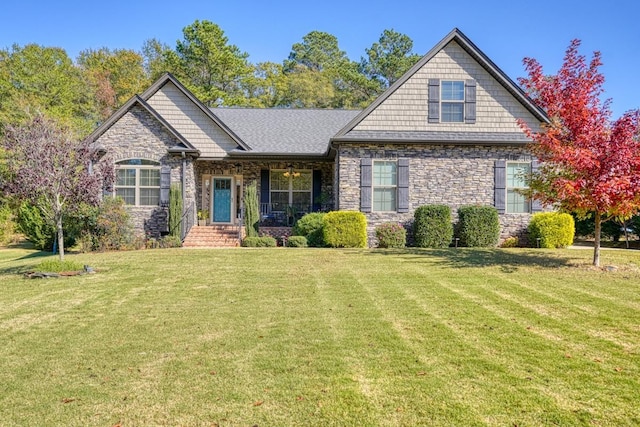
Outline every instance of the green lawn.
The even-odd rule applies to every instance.
[[[289,426],[416,426],[530,426],[551,425],[628,426],[640,424],[640,252],[603,250],[603,263],[618,267],[612,271],[590,268],[590,250],[333,250],[275,249],[187,250],[183,249],[73,255],[68,258],[98,268],[98,274],[56,279],[24,279],[21,275],[42,260],[37,252],[20,249],[0,249],[0,426],[152,426]]]

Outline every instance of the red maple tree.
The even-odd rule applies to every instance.
[[[579,54],[580,40],[573,40],[567,50],[562,66],[556,75],[545,75],[541,66],[535,59],[525,58],[523,62],[529,77],[518,80],[531,98],[547,112],[551,122],[538,131],[531,130],[522,120],[518,124],[533,141],[530,148],[542,165],[531,181],[532,196],[546,205],[553,205],[582,217],[593,214],[595,221],[595,238],[593,264],[599,267],[601,223],[613,218],[627,219],[640,210],[640,167],[639,110],[627,112],[615,121],[611,120],[610,100],[602,101],[604,77],[598,69],[602,64],[600,52],[595,52],[589,63],[584,55]]]

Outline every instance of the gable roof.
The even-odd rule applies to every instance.
[[[123,117],[134,105],[138,105],[149,113],[162,124],[164,128],[178,140],[179,144],[169,148],[169,152],[183,152],[198,156],[201,152],[197,149],[172,126],[154,109],[142,98],[138,95],[134,95],[113,114],[87,137],[89,142],[93,143],[115,123]]]
[[[212,113],[210,109],[206,106],[190,91],[171,74],[167,72],[149,87],[141,96],[143,99],[147,100],[163,87],[167,82],[171,82],[201,110],[209,118],[225,132],[236,143],[242,148],[246,150],[252,149],[233,132],[228,126]]]
[[[549,119],[544,111],[534,103],[516,83],[510,78],[464,34],[457,28],[455,28],[437,44],[400,78],[371,104],[345,126],[333,137],[331,141],[351,140],[355,138],[375,137],[371,134],[361,134],[357,132],[351,135],[347,135],[374,110],[403,85],[439,52],[452,41],[456,43],[473,58],[535,117],[540,121],[548,123]],[[417,135],[405,135],[406,138],[423,140]],[[381,140],[388,140],[383,135],[376,135]],[[402,133],[396,133],[394,137],[403,137]],[[424,137],[428,137],[429,132],[424,132]],[[485,135],[485,140],[490,135]],[[448,137],[444,138],[440,137],[449,141]]]
[[[360,110],[322,109],[298,109],[276,108],[269,109],[247,108],[212,108],[213,114],[218,117],[243,141],[251,147],[249,151],[239,150],[233,150],[229,155],[238,156],[245,156],[258,155],[264,156],[275,155],[302,156],[327,156],[331,137],[347,123],[360,113]]]
[[[199,151],[191,144],[178,132],[156,111],[146,102],[148,100],[165,85],[169,82],[173,83],[178,89],[182,93],[201,110],[210,119],[226,133],[241,149],[250,150],[250,147],[235,134],[228,126],[212,113],[210,109],[206,106],[170,73],[165,73],[140,95],[135,95],[121,107],[88,136],[92,143],[97,139],[122,117],[134,105],[138,103],[150,112],[153,116],[159,120],[182,142],[187,142],[185,146],[199,153]]]

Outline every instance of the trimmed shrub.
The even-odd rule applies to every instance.
[[[505,248],[511,248],[518,247],[519,245],[519,240],[517,236],[511,236],[507,238],[500,244],[500,247]]]
[[[375,229],[376,237],[378,241],[378,247],[383,248],[403,248],[406,244],[406,229],[401,224],[388,222],[378,225]]]
[[[259,237],[255,236],[251,236],[245,238],[242,242],[242,247],[276,247],[277,243],[276,239],[270,236],[263,236]]]
[[[333,211],[325,214],[323,220],[323,232],[324,240],[328,246],[332,247],[347,248],[363,248],[367,247],[367,222],[364,213],[353,211]]]
[[[498,213],[494,207],[488,206],[463,206],[458,209],[458,221],[457,231],[461,245],[471,247],[493,247],[497,245],[499,240],[500,228]]]
[[[536,247],[538,237],[540,240],[540,248],[561,248],[569,246],[573,243],[575,228],[573,217],[569,214],[556,212],[544,212],[534,214],[528,227],[531,245]]]
[[[323,231],[323,219],[326,213],[315,212],[317,213],[309,213],[305,215],[297,221],[292,230],[292,236],[302,236],[306,237],[308,246],[315,247],[321,247],[325,246]]]
[[[452,241],[453,235],[453,226],[451,218],[451,209],[445,205],[425,205],[417,208],[414,214],[414,221],[413,225],[414,239],[415,246],[420,247],[439,248],[448,247]]]
[[[291,236],[287,241],[286,247],[307,247],[308,245],[307,238],[303,236],[297,235],[295,236]]]
[[[249,237],[258,237],[260,217],[257,190],[257,184],[255,180],[245,187],[244,206],[244,216],[246,236]]]

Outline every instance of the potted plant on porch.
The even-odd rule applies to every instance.
[[[207,210],[199,210],[197,215],[198,217],[198,225],[201,226],[206,226],[208,222],[209,216],[209,211]]]

